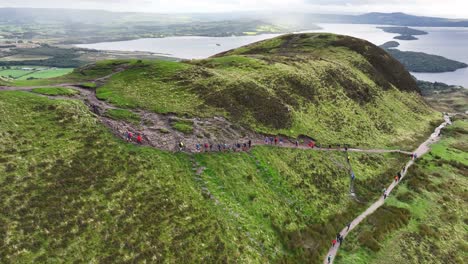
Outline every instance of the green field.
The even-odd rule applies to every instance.
[[[441,142],[434,145],[430,153],[418,161],[415,167],[410,170],[402,185],[387,199],[387,204],[372,215],[351,233],[345,241],[343,246],[335,263],[367,263],[383,264],[389,263],[464,263],[468,257],[468,242],[466,237],[468,226],[466,213],[468,209],[466,198],[468,187],[468,181],[466,176],[468,171],[468,120],[457,120],[453,125],[442,131],[443,138]]]
[[[0,70],[0,76],[14,80],[27,80],[31,78],[36,79],[44,79],[57,77],[65,75],[72,72],[74,70],[71,68],[49,68],[39,67],[29,66],[31,67],[22,66],[24,67],[18,66],[19,67],[12,66],[11,69],[6,69],[3,66]],[[24,69],[28,68],[28,70]]]

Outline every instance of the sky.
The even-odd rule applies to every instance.
[[[217,12],[256,11],[298,11],[320,13],[353,13],[357,14],[371,12],[403,12],[418,15],[438,16],[454,18],[468,18],[468,0],[0,0],[0,7],[68,8],[85,9],[100,9],[114,11],[146,12],[161,13],[179,13],[202,12],[206,13]]]

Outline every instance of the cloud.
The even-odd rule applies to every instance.
[[[22,7],[65,8],[94,9],[102,9],[114,11],[166,12],[222,12],[245,11],[282,11],[340,13],[392,12],[404,12],[421,15],[426,15],[456,17],[460,18],[464,17],[468,18],[468,0],[387,0],[383,1],[379,0],[0,0],[0,7]]]

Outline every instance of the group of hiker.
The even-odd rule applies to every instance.
[[[136,137],[135,136],[131,131],[127,131],[125,137],[127,142],[135,142],[139,144],[142,144],[142,134],[137,132]]]
[[[236,152],[247,151],[252,148],[252,140],[248,140],[247,142],[243,143],[239,143],[239,142],[231,144],[223,143],[216,144],[210,143],[206,143],[202,144],[198,143],[195,146],[195,152],[215,152],[213,151],[222,152],[231,152],[229,151]],[[183,142],[179,142],[178,146],[179,150],[180,151],[184,151],[186,150],[186,146]]]
[[[340,234],[342,233],[337,233],[336,238],[332,240],[332,247],[336,247],[334,246],[339,243],[340,244],[342,244],[344,239],[344,236]],[[332,256],[330,254],[327,259],[329,264],[330,263],[331,263]],[[350,224],[348,224],[348,229],[349,231]]]

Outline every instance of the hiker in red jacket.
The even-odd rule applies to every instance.
[[[399,181],[399,177],[397,176],[394,177],[396,183],[397,182]]]
[[[334,247],[336,245],[337,241],[335,238],[333,241],[332,239],[332,247]]]
[[[310,148],[314,148],[315,146],[315,142],[314,141],[310,141],[308,145]]]
[[[138,134],[137,137],[137,142],[138,144],[142,144],[142,138],[141,134]]]
[[[278,142],[278,137],[275,137],[274,142],[276,146]]]

